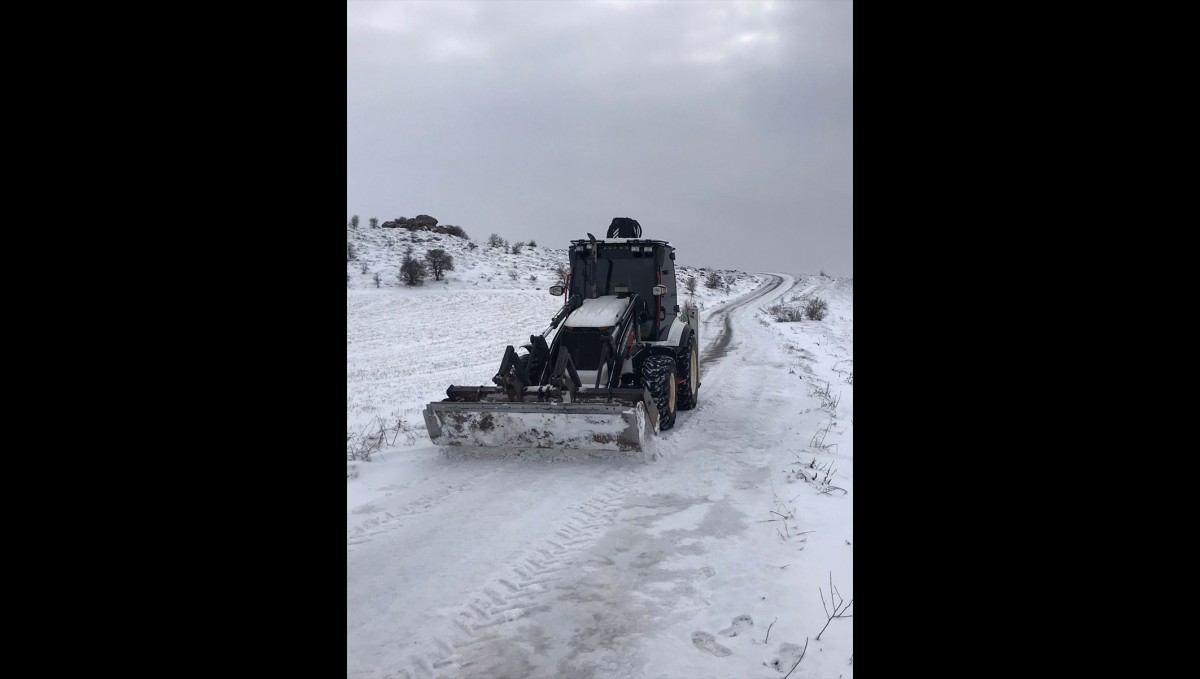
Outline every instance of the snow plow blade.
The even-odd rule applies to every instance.
[[[648,438],[657,432],[658,411],[645,389],[578,389],[569,402],[548,400],[545,388],[529,387],[527,397],[543,399],[532,402],[508,400],[502,390],[486,387],[452,387],[446,391],[451,398],[428,404],[423,414],[431,441],[436,445],[527,448],[561,448],[641,452]]]

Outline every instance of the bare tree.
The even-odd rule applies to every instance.
[[[685,284],[686,290],[690,293],[694,294],[696,290],[697,286],[697,280],[695,276],[690,276],[687,280]]]
[[[357,229],[359,225],[359,215],[353,215],[350,220],[349,225],[352,229]]]
[[[442,249],[438,248],[427,251],[425,257],[434,275],[436,280],[440,281],[444,271],[453,270],[453,257]]]
[[[371,217],[369,220],[369,227],[373,229],[375,228],[379,228],[379,220],[375,217]]]

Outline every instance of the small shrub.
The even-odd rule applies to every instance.
[[[711,272],[708,276],[705,282],[705,286],[710,289],[718,289],[722,285],[722,281],[719,275],[715,272]]]
[[[359,225],[359,215],[353,215],[349,222],[349,226],[353,229],[357,229]]]
[[[381,452],[383,448],[394,445],[402,435],[405,439],[405,444],[411,445],[417,440],[416,431],[402,418],[398,418],[392,423],[377,415],[358,432],[347,431],[347,461],[370,461],[373,455]]]
[[[347,262],[351,261],[356,259],[356,255],[355,250],[352,244],[348,240],[347,245]]]
[[[562,264],[559,264],[552,273],[556,280],[565,283],[567,278],[568,270],[566,266]]]
[[[692,276],[687,278],[685,285],[686,290],[690,293],[694,294],[696,290],[697,286],[697,281],[696,277]]]
[[[375,272],[373,278],[374,283],[375,283],[377,288],[379,288],[381,284],[381,276],[379,272]]]
[[[360,273],[365,274],[368,272],[368,265],[366,262],[362,262],[360,268]]]
[[[444,232],[450,235],[469,240],[469,237],[465,230],[458,226],[451,225],[447,225]]]
[[[475,242],[471,241],[473,242],[469,242],[467,246],[469,250],[473,251],[477,249],[479,247],[478,246]]]
[[[531,282],[535,282],[539,279],[538,278],[536,274],[531,274],[529,278],[530,283]]]
[[[369,227],[373,229],[379,228],[379,220],[375,217],[371,217],[369,220]]]
[[[528,244],[529,247],[537,247],[537,245],[535,241],[534,240],[530,240]]]
[[[819,298],[813,298],[808,300],[804,307],[804,314],[807,319],[820,321],[824,319],[828,311],[828,306],[826,302]]]
[[[798,307],[788,306],[780,303],[772,306],[767,309],[768,313],[778,322],[794,322],[802,320],[802,310]]]
[[[515,270],[509,270],[508,274],[511,280],[515,281],[517,280],[519,275],[517,271]]]
[[[517,242],[511,245],[511,254],[519,254],[524,246],[524,242]]]
[[[492,233],[488,238],[488,245],[493,248],[506,246],[506,242],[497,233]]]
[[[399,279],[407,285],[413,286],[422,284],[427,275],[427,271],[425,263],[406,254],[400,268]]]

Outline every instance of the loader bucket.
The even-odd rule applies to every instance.
[[[530,448],[565,448],[630,452],[643,450],[646,439],[657,430],[657,410],[648,411],[644,402],[628,403],[549,403],[483,401],[459,402],[446,401],[430,403],[423,413],[431,440],[437,445]]]

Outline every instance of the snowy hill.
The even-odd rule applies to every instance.
[[[853,386],[853,280],[806,275],[719,271],[730,290],[703,287],[708,271],[687,268],[687,244],[677,242],[679,276],[699,276],[695,300],[701,307],[701,385],[697,409],[679,413],[675,428],[656,437],[650,460],[562,461],[459,457],[431,447],[419,412],[425,403],[442,398],[448,385],[487,384],[507,346],[543,330],[563,301],[546,293],[556,265],[568,263],[564,247],[533,247],[514,255],[448,235],[360,227],[347,233],[358,259],[347,264],[347,427],[358,434],[381,422],[393,427],[381,455],[347,465],[347,668],[349,677],[785,677],[853,677]],[[437,246],[453,255],[455,266],[444,281],[405,287],[395,276],[408,245],[416,257]],[[827,303],[825,319],[778,323],[772,310],[778,305],[799,307],[816,298]],[[828,617],[833,604],[847,617]]]
[[[554,244],[544,242],[535,247],[525,246],[518,255],[489,246],[486,237],[466,239],[446,234],[393,228],[347,228],[347,241],[353,248],[355,259],[347,262],[348,288],[353,290],[376,289],[374,274],[380,273],[380,288],[410,288],[399,279],[400,265],[407,247],[412,247],[414,257],[423,260],[429,250],[440,248],[453,257],[454,270],[446,272],[442,281],[435,281],[431,273],[424,285],[444,286],[451,290],[456,286],[495,289],[544,290],[558,281],[555,272],[558,266],[568,266],[567,240]],[[677,271],[681,289],[687,277],[697,277],[696,302],[709,304],[741,295],[757,286],[763,278],[738,271],[687,266],[686,248],[674,243],[678,250]],[[730,289],[711,290],[703,286],[707,276],[714,271],[725,281],[730,282]],[[512,238],[509,243],[517,243],[521,238]],[[571,238],[583,238],[582,233]]]
[[[558,281],[555,268],[570,266],[566,248],[524,247],[517,255],[487,245],[487,238],[467,240],[451,235],[391,228],[346,229],[355,259],[348,262],[348,310],[352,321],[348,336],[347,433],[362,434],[378,424],[380,418],[417,430],[416,443],[425,435],[420,412],[427,402],[444,398],[447,386],[489,384],[508,344],[518,347],[545,329],[563,300],[549,295],[548,288]],[[686,248],[677,248],[677,270],[681,302],[694,301],[702,311],[725,304],[759,286],[766,277],[733,270],[700,269],[686,265]],[[453,257],[454,269],[444,272],[442,282],[429,275],[422,285],[410,286],[399,280],[400,264],[408,247],[415,258],[424,259],[425,252],[440,248]],[[729,286],[711,289],[704,286],[709,274],[714,272]],[[421,347],[418,359],[397,350],[397,346]],[[683,287],[687,277],[697,277],[696,292],[690,295]],[[376,272],[381,275],[378,288],[373,278]]]

